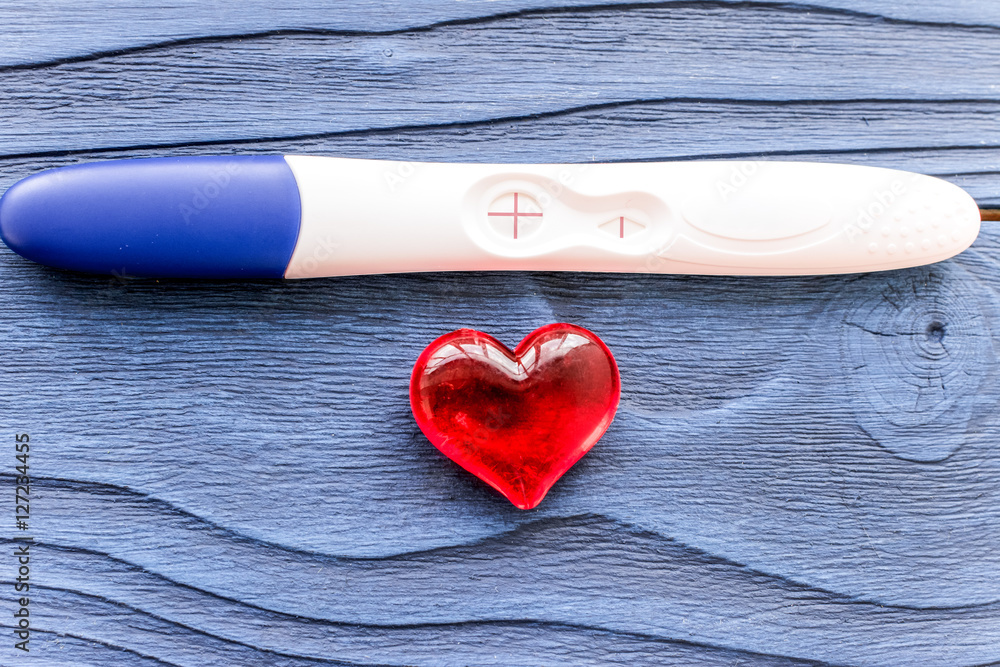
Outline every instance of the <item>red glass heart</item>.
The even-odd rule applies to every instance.
[[[541,327],[527,336],[513,352],[488,334],[463,328],[440,337],[423,350],[415,365],[410,384],[411,406],[418,425],[431,442],[446,456],[502,493],[520,510],[536,507],[559,478],[591,448],[609,427],[620,401],[620,383],[617,365],[608,347],[595,334],[575,325],[559,323]]]

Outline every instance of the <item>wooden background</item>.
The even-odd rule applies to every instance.
[[[265,283],[127,281],[50,271],[0,249],[0,469],[3,552],[12,551],[14,434],[31,436],[32,634],[30,657],[12,650],[13,558],[0,557],[0,663],[7,665],[609,665],[1000,665],[1000,418],[996,328],[1000,322],[1000,225],[988,222],[972,250],[939,265],[881,274],[769,279],[523,273],[389,276]],[[262,0],[237,3],[7,0],[0,9],[0,190],[42,168],[101,158],[224,153],[306,153],[410,160],[585,161],[758,157],[880,165],[939,175],[968,189],[982,206],[1000,206],[1000,3],[981,1],[662,2],[634,3],[553,0],[301,3],[293,10]],[[618,357],[623,379],[622,407],[604,439],[534,511],[520,512],[438,454],[412,422],[405,390],[418,351],[439,334],[464,325],[488,331],[512,346],[535,327],[554,321],[577,322],[602,336]]]

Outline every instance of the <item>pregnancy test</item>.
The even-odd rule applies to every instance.
[[[820,163],[729,161],[563,164],[475,164],[417,163],[306,156],[213,156],[117,160],[79,164],[40,172],[13,185],[0,200],[0,236],[11,249],[29,259],[61,269],[129,276],[226,279],[299,278],[398,272],[508,270],[623,272],[676,274],[793,275],[866,272],[915,266],[945,260],[973,244],[982,220],[976,202],[960,188],[941,179],[892,169]]]

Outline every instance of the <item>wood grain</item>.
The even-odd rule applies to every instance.
[[[0,249],[0,423],[6,436],[32,434],[33,651],[26,661],[10,649],[10,601],[0,603],[0,664],[87,665],[539,665],[979,665],[1000,663],[1000,378],[998,372],[1000,226],[987,222],[974,248],[942,264],[882,274],[757,279],[545,273],[400,275],[269,283],[165,282],[86,276],[48,270]],[[939,175],[967,188],[982,206],[1000,206],[1000,131],[994,43],[1000,20],[995,3],[827,1],[823,6],[745,2],[587,3],[355,3],[233,8],[181,2],[141,9],[129,3],[5,7],[9,29],[0,40],[0,189],[41,168],[110,157],[248,152],[307,153],[414,160],[559,162],[747,157],[869,163]],[[412,422],[405,389],[416,354],[440,333],[468,325],[513,343],[553,320],[574,322],[597,332],[614,351],[623,375],[622,406],[608,433],[533,512],[519,512],[438,454]],[[0,558],[0,584],[10,591],[12,565]],[[0,487],[12,490],[12,468],[0,468]]]
[[[1000,9],[992,2],[939,3],[932,0],[912,0],[906,3],[895,0],[827,0],[811,3],[748,2],[744,0],[701,1],[679,0],[639,3],[616,0],[466,0],[459,3],[440,0],[404,4],[390,0],[357,0],[349,5],[333,7],[320,0],[307,0],[288,7],[258,0],[249,0],[237,6],[209,5],[192,0],[181,0],[161,5],[139,5],[122,0],[107,2],[48,2],[42,7],[24,0],[10,0],[5,3],[6,30],[0,34],[0,66],[23,65],[82,58],[185,40],[195,41],[214,36],[238,38],[276,32],[291,34],[305,31],[375,35],[454,24],[476,23],[504,16],[579,10],[592,7],[627,8],[638,5],[668,7],[693,5],[786,6],[805,12],[819,12],[887,21],[902,25],[961,26],[990,30],[1000,27]]]
[[[791,100],[997,101],[995,33],[979,28],[916,25],[905,28],[878,19],[800,10],[792,6],[696,5],[673,7],[594,8],[579,12],[537,13],[383,36],[297,35],[199,42],[51,67],[7,71],[0,86],[0,114],[8,122],[0,153],[6,155],[100,147],[136,147],[234,139],[258,139],[398,127],[403,117],[407,125],[455,123],[553,112],[586,105],[687,97],[696,89],[698,99],[778,101]],[[968,145],[999,145],[992,134]]]

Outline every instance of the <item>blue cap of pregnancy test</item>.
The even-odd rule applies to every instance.
[[[133,159],[87,163],[43,171],[13,184],[0,200],[0,236],[11,249],[28,259],[63,269],[115,275],[199,278],[282,278],[298,238],[301,208],[298,188],[290,168],[282,156],[203,156],[191,157]]]

